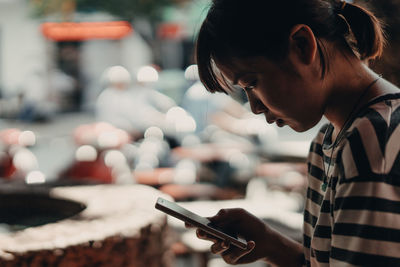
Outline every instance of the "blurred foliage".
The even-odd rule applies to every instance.
[[[169,0],[108,0],[77,0],[77,9],[84,11],[90,10],[105,11],[118,17],[124,19],[131,21],[137,16],[145,17],[151,20],[158,20],[161,16],[161,12],[164,7],[175,4],[177,1]]]
[[[161,17],[163,8],[168,6],[181,4],[182,2],[186,2],[186,0],[30,0],[34,9],[34,13],[38,16],[44,16],[55,13],[61,14],[65,16],[74,11],[85,12],[90,12],[101,11],[109,13],[121,19],[131,21],[137,17],[145,17],[152,21],[158,21]]]

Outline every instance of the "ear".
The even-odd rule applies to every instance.
[[[303,24],[299,24],[294,26],[291,30],[289,37],[289,47],[290,51],[289,53],[302,63],[308,65],[314,62],[317,54],[317,42],[314,34],[310,27]]]

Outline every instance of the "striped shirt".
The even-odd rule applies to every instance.
[[[342,139],[337,145],[332,154],[332,136],[333,128],[332,124],[323,126],[311,145],[308,161],[308,182],[307,197],[304,214],[304,245],[305,261],[307,266],[400,266],[400,112],[400,93],[380,96],[364,106],[353,118]],[[324,189],[324,179],[327,185]]]

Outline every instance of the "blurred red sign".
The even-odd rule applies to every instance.
[[[160,38],[167,39],[178,39],[182,37],[183,31],[182,26],[176,23],[164,23],[158,26],[158,28],[157,33]]]
[[[41,24],[41,30],[44,36],[49,39],[55,41],[80,41],[94,39],[120,39],[132,33],[133,31],[131,24],[125,21],[111,21],[109,22],[81,22],[77,23],[71,22],[48,22]]]

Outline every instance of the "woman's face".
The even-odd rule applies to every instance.
[[[301,132],[308,130],[317,124],[320,120],[323,114],[324,108],[324,99],[321,80],[319,76],[302,70],[300,71],[292,64],[287,60],[278,64],[266,59],[263,57],[255,57],[257,58],[235,60],[230,64],[216,64],[222,74],[228,81],[241,87],[246,93],[253,113],[258,114],[264,114],[268,123],[275,123],[280,127],[287,125],[296,131]]]

